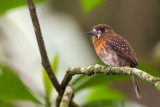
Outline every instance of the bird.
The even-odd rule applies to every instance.
[[[134,50],[131,46],[129,42],[122,36],[116,33],[109,25],[105,24],[98,24],[93,27],[91,31],[87,32],[88,35],[91,35],[92,42],[96,53],[99,57],[106,65],[105,67],[109,66],[110,67],[123,67],[127,66],[133,68],[137,68],[138,64],[138,62],[135,51]],[[131,75],[131,77],[134,87],[137,98],[139,99],[142,97],[140,93],[139,87],[135,76],[133,75]]]

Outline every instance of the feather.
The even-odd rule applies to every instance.
[[[133,49],[130,45],[128,41],[126,39],[119,35],[115,36],[111,38],[108,40],[107,39],[107,44],[106,42],[108,48],[112,50],[114,50],[115,53],[119,56],[126,60],[128,63],[129,61],[130,67],[132,67],[136,68],[138,65],[138,61],[136,57],[136,55]]]
[[[136,68],[138,65],[138,61],[136,57],[136,55],[133,49],[130,45],[128,41],[126,39],[119,35],[117,35],[113,37],[108,40],[106,44],[107,44],[107,46],[109,49],[114,50],[115,53],[119,56],[126,60],[128,63],[129,61],[130,67]],[[138,85],[136,78],[133,74],[131,77],[132,77],[132,81],[134,86],[137,97],[139,100],[141,97],[141,96]]]

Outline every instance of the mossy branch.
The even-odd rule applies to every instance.
[[[69,107],[69,104],[71,100],[73,93],[73,87],[71,85],[67,85],[62,98],[60,105],[60,107]]]
[[[130,75],[135,75],[137,77],[141,78],[143,80],[152,84],[160,91],[160,79],[159,77],[155,77],[149,74],[144,71],[134,68],[126,67],[112,67],[111,69],[108,67],[107,67],[104,69],[103,70],[104,66],[97,64],[95,65],[93,65],[85,67],[72,67],[68,69],[63,81],[62,80],[62,84],[61,85],[63,89],[64,89],[69,82],[72,78],[72,76],[76,75],[77,74],[81,74],[90,75],[100,73],[111,74],[115,75],[119,74]]]

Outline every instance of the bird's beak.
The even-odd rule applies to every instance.
[[[86,35],[92,35],[93,36],[99,34],[95,31],[90,31],[86,33],[88,34]]]

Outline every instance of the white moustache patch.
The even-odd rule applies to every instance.
[[[91,31],[97,32],[95,28]]]
[[[100,33],[97,35],[99,40],[100,37],[102,35]]]

